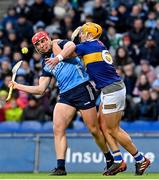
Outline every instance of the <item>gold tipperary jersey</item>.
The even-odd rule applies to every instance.
[[[87,69],[87,72],[92,80],[96,83],[96,88],[99,89],[103,88],[106,86],[118,81],[121,81],[121,77],[118,75],[117,74],[115,68],[113,64],[112,56],[111,55],[101,41],[97,40],[92,40],[94,41],[87,41],[76,45],[76,51],[77,55],[81,57]]]

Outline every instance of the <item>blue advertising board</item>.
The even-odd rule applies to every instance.
[[[92,138],[88,137],[77,137],[70,137],[72,138],[68,138],[68,143],[69,145],[67,150],[66,161],[67,170],[70,172],[102,172],[103,170],[105,165],[103,153],[100,150],[95,143]],[[138,148],[144,155],[150,159],[152,163],[151,167],[148,171],[155,172],[159,172],[158,166],[159,162],[159,143],[158,138],[153,137],[149,137],[143,138],[144,137],[140,138],[133,138],[134,143],[136,144]],[[52,140],[45,138],[46,139],[41,139],[40,158],[39,162],[40,162],[39,170],[42,171],[47,171],[52,168],[56,167],[56,160],[54,147],[52,143]],[[127,152],[122,148],[121,150],[123,155],[123,157],[128,166],[127,172],[133,172],[135,169],[135,165],[134,158]]]
[[[0,137],[0,172],[43,172],[48,171],[56,166],[56,160],[55,153],[54,144],[52,136],[38,136],[38,139],[35,134],[35,136],[25,137],[26,136],[20,137],[16,136],[12,137],[13,136],[5,137]],[[103,172],[103,170],[105,165],[104,158],[103,154],[95,143],[93,139],[90,135],[84,137],[77,135],[73,136],[68,136],[68,146],[66,158],[66,166],[68,172]],[[151,172],[159,172],[158,166],[159,162],[159,138],[154,136],[152,137],[136,137],[132,137],[134,142],[142,153],[151,160],[152,164],[148,171]],[[122,148],[121,150],[125,161],[128,167],[127,172],[135,172],[135,165],[134,158],[127,152]]]

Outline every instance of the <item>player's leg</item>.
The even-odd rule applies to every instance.
[[[109,168],[112,164],[114,159],[113,158],[106,144],[106,141],[100,128],[99,123],[97,117],[97,112],[95,107],[90,108],[85,110],[80,110],[82,116],[84,121],[87,126],[89,130],[93,136],[96,142],[96,143],[100,148],[104,154],[104,155],[106,159],[107,164],[107,168]]]
[[[149,165],[149,162],[146,161],[146,164],[145,162],[146,159],[144,157],[141,153],[139,153],[136,147],[133,143],[130,137],[124,130],[120,128],[120,122],[122,115],[123,105],[125,102],[125,89],[123,89],[121,90],[116,92],[108,95],[106,95],[103,97],[102,112],[102,119],[106,119],[104,120],[103,120],[101,125],[103,133],[106,129],[107,131],[107,132],[119,142],[129,153],[133,155],[137,163],[144,163],[143,172],[140,172],[141,175]],[[109,144],[113,152],[115,150],[113,145],[112,145],[110,141]],[[118,156],[118,152],[117,150],[117,154]],[[106,140],[109,141],[109,139]],[[138,171],[137,174],[139,174]],[[116,150],[115,153],[116,155]]]
[[[136,174],[138,175],[142,175],[147,168],[150,164],[150,161],[144,157],[141,153],[139,153],[137,148],[133,142],[132,141],[130,137],[124,130],[119,127],[119,122],[121,118],[120,118],[122,113],[121,112],[117,112],[115,113],[104,115],[106,120],[106,122],[105,126],[103,122],[102,127],[107,126],[107,132],[117,140],[120,144],[122,146],[135,158],[136,162]],[[108,143],[109,141],[109,146],[110,146],[113,152],[114,152],[115,148],[115,146],[111,143],[110,139],[107,138]],[[123,169],[123,164],[121,164],[121,168]],[[120,170],[118,168],[118,170],[116,172]],[[116,159],[115,156],[114,159]],[[112,172],[111,169],[110,172]]]
[[[107,120],[108,121],[106,121],[109,134],[115,138],[120,144],[123,147],[135,158],[136,162],[136,174],[141,175],[143,174],[146,169],[150,164],[150,161],[144,157],[141,153],[139,153],[137,148],[133,142],[132,141],[131,137],[118,125],[120,125],[120,121],[122,114],[122,112],[118,112],[114,113],[105,115]]]
[[[123,160],[122,154],[121,153],[119,147],[116,142],[116,138],[110,133],[109,125],[106,124],[111,124],[112,126],[116,123],[113,122],[113,117],[112,117],[107,114],[99,113],[101,114],[101,120],[100,125],[101,123],[101,128],[106,138],[110,148],[111,148],[114,159],[114,163],[108,170],[104,172],[104,175],[114,175],[120,172],[121,172],[125,171],[127,167],[124,161]],[[100,108],[100,112],[101,112],[101,106]],[[114,121],[117,122],[119,121]],[[114,140],[115,138],[115,142]]]
[[[73,107],[69,105],[61,103],[57,103],[54,110],[53,120],[54,138],[55,147],[57,162],[57,168],[51,171],[50,174],[51,175],[66,175],[65,166],[65,159],[67,147],[66,133],[65,131],[72,119],[76,111],[77,110]]]
[[[82,116],[90,132],[91,132],[94,137],[97,144],[100,148],[104,154],[105,158],[111,161],[112,163],[113,159],[113,158],[108,148],[103,134],[100,129],[98,120],[96,108],[95,101],[95,93],[94,89],[90,83],[88,82],[81,85],[77,88],[76,93],[74,91],[74,101],[73,101],[77,109],[80,110]]]

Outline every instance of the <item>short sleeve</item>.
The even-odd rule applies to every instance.
[[[60,40],[58,41],[58,45],[59,45],[62,50],[64,46],[68,41],[69,40],[67,40]]]
[[[48,72],[43,69],[42,68],[42,72],[41,76],[49,77],[53,77],[53,75],[52,74]]]
[[[82,56],[85,55],[85,48],[83,44],[78,44],[77,46],[76,44],[76,48],[75,51],[78,56]]]
[[[50,77],[54,76],[49,72],[48,72],[44,69],[45,65],[45,62],[43,60],[42,65],[42,71],[41,76]]]

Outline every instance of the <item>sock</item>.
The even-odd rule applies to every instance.
[[[133,156],[137,163],[140,163],[144,161],[145,159],[143,155],[141,153],[137,151]]]
[[[122,156],[121,152],[119,151],[121,150],[116,150],[118,151],[114,151],[113,154],[114,162],[117,163],[121,163],[123,159]]]
[[[58,159],[57,162],[57,168],[64,170],[65,170],[65,160],[63,159]]]
[[[104,154],[106,160],[107,168],[107,169],[111,166],[113,161],[114,161],[114,159],[111,153],[110,154],[110,150],[109,152],[105,153]]]

